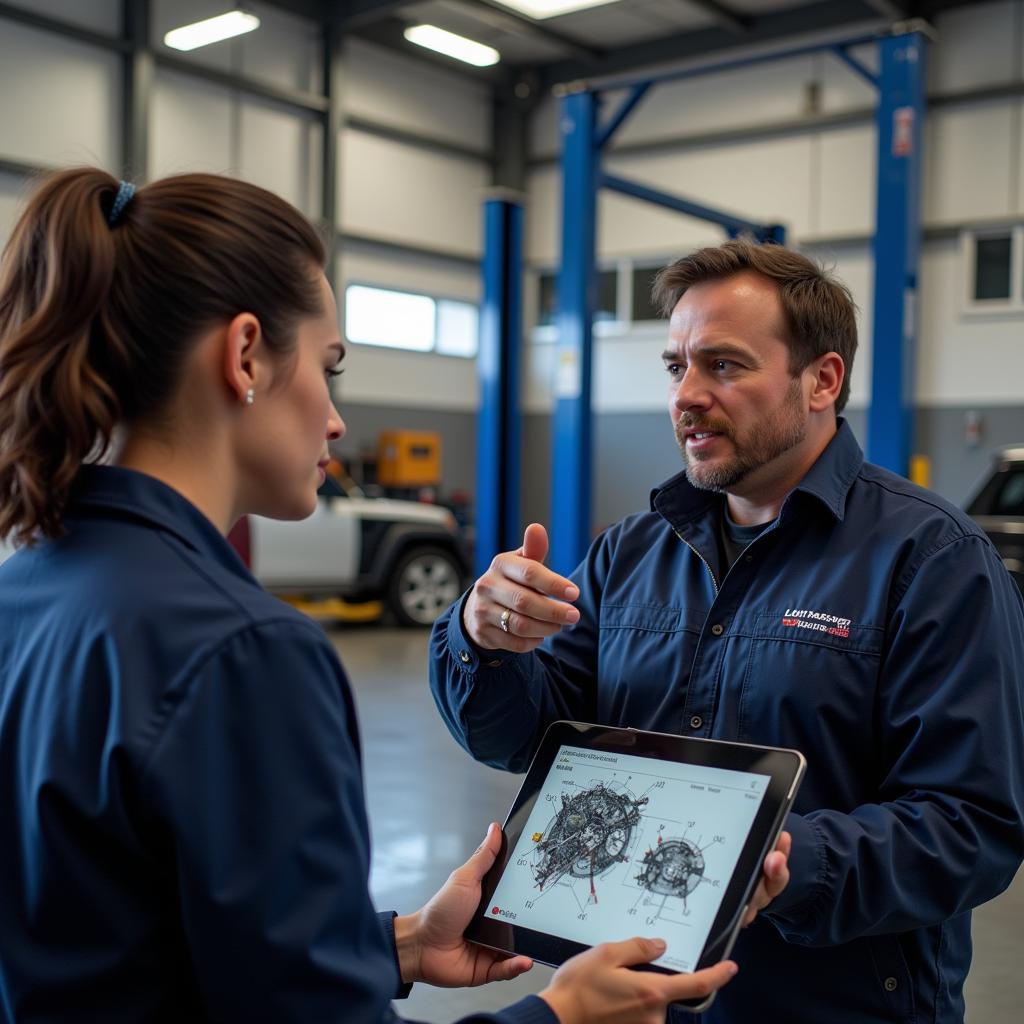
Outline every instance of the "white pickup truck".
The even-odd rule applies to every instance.
[[[358,487],[328,477],[320,489],[317,508],[309,518],[299,521],[279,521],[250,516],[251,569],[265,588],[280,594],[309,597],[338,596],[351,600],[381,599],[400,625],[428,625],[460,595],[467,570],[456,519],[448,509],[412,501],[366,497]]]
[[[251,570],[265,588],[283,595],[310,597],[342,597],[351,601],[382,600],[399,625],[427,626],[460,595],[468,568],[455,518],[448,509],[411,501],[367,497],[356,487],[329,476],[321,487],[316,511],[304,521],[280,521],[249,516]],[[14,552],[11,546],[0,543],[0,564]]]

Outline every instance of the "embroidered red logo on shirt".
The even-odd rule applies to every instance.
[[[782,625],[786,627],[805,629],[847,639],[850,635],[851,620],[827,613],[806,609],[787,609],[782,618]]]

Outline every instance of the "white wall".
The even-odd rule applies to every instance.
[[[427,292],[436,296],[478,301],[480,293],[479,270],[469,262],[483,253],[481,202],[491,174],[487,162],[472,155],[490,150],[491,106],[487,87],[364,42],[350,41],[344,48],[342,102],[345,115],[378,124],[385,133],[347,126],[339,132],[338,221],[343,233],[361,237],[360,244],[343,243],[335,287],[343,307],[344,286],[351,281]],[[318,117],[174,70],[156,68],[150,126],[150,178],[194,170],[238,175],[279,193],[316,220],[322,215],[321,189],[323,130]],[[0,18],[0,157],[40,166],[94,163],[121,174],[121,60],[118,55]],[[478,403],[474,361],[431,354],[400,354],[353,344],[343,390],[347,400],[374,404],[473,411]],[[233,72],[283,88],[317,93],[322,87],[322,42],[316,25],[258,1],[246,5],[263,19],[259,31],[175,57],[202,67]],[[113,36],[120,31],[120,0],[21,0],[20,6]],[[223,11],[222,0],[154,0],[151,44],[160,52],[167,29]],[[0,173],[0,245],[6,239],[26,184],[23,178]],[[404,252],[402,246],[453,254],[456,260]]]
[[[406,408],[423,408],[473,412],[480,404],[475,360],[422,353],[393,351],[366,345],[350,344],[346,360],[346,373],[335,385],[343,401]],[[342,249],[336,292],[342,297],[347,283],[367,284],[426,293],[436,296],[475,302],[480,296],[480,274],[475,268],[429,257],[398,253],[381,247],[348,245]]]
[[[427,150],[416,146],[354,130],[343,132],[338,184],[341,201],[341,225],[346,231],[387,241],[400,242],[462,254],[479,255],[482,251],[481,204],[490,173],[482,162]]]
[[[170,51],[180,60],[226,71],[230,70],[281,87],[314,92],[322,88],[322,59],[319,32],[317,25],[272,6],[255,0],[244,5],[245,9],[259,16],[261,24],[259,31],[188,52]],[[164,49],[162,38],[170,29],[222,13],[232,5],[219,0],[152,0],[151,43],[157,49]]]
[[[353,39],[346,42],[344,50],[348,76],[345,86],[344,102],[347,113],[399,129],[405,129],[481,150],[489,148],[490,118],[490,102],[487,88],[440,68],[435,68],[364,41]]]
[[[608,157],[605,165],[616,173],[758,221],[779,221],[787,225],[790,240],[831,264],[850,287],[858,304],[861,344],[852,375],[851,408],[865,407],[870,397],[872,271],[869,241],[874,232],[876,131],[871,120],[842,126]],[[832,55],[821,55],[655,86],[621,132],[621,144],[659,141],[798,119],[816,95],[820,114],[835,114],[874,108],[873,90]],[[942,238],[924,243],[922,257],[917,400],[928,406],[1021,403],[1024,398],[1024,317],[980,317],[963,311],[964,282],[959,240]],[[926,227],[947,229],[992,223],[1014,224],[1024,220],[1024,100],[1013,98],[980,100],[931,110],[926,124],[923,216]],[[941,94],[1024,81],[1024,1],[1003,0],[951,10],[937,19],[939,38],[930,51],[930,91]],[[700,245],[720,242],[722,234],[710,225],[622,197],[602,192],[598,210],[598,259],[633,257],[666,262]],[[599,410],[646,410],[664,406],[664,388],[658,364],[660,332],[641,326],[624,335],[599,334],[595,342],[594,403]],[[529,261],[546,270],[558,264],[561,183],[557,163],[536,163],[530,175],[526,246]],[[551,408],[552,348],[549,340],[535,340],[527,354],[527,409],[538,412]],[[547,101],[532,127],[535,156],[556,154],[556,107]],[[857,53],[869,67],[876,61],[870,47]]]
[[[115,36],[120,31],[121,15],[121,0],[6,0],[10,5],[74,25]]]
[[[490,176],[486,162],[443,145],[485,151],[490,145],[491,104],[485,87],[367,43],[350,41],[345,50],[344,106],[347,114],[393,130],[394,138],[351,126],[341,131],[338,217],[344,232],[391,245],[344,244],[336,283],[340,294],[351,280],[473,300],[479,296],[479,273],[464,260],[482,251],[481,198]],[[866,240],[874,230],[874,125],[870,120],[841,127],[611,156],[609,166],[620,173],[753,218],[784,220],[796,242],[834,261],[861,306],[862,346],[853,374],[853,406],[867,404],[870,363],[871,261]],[[0,19],[0,157],[38,164],[94,163],[120,170],[121,65],[117,55]],[[153,174],[199,169],[243,175],[280,193],[313,217],[320,215],[320,128],[313,117],[175,72],[157,69],[150,137]],[[620,134],[624,145],[747,128],[800,117],[813,101],[824,115],[870,108],[873,90],[832,56],[820,55],[659,86],[652,91]],[[927,123],[924,210],[928,227],[1024,222],[1024,101],[1009,97],[933,109]],[[947,238],[925,244],[922,272],[918,399],[927,406],[1020,401],[1015,382],[1024,378],[1021,318],[964,314],[959,243]],[[1002,0],[949,11],[938,19],[939,40],[930,51],[930,88],[940,94],[1024,80],[1024,0]],[[343,388],[352,401],[470,410],[478,403],[473,363],[430,354],[404,355],[355,347]],[[252,5],[265,21],[259,32],[181,58],[295,89],[319,89],[322,57],[315,25],[257,2]],[[706,224],[610,194],[600,198],[599,251],[602,259],[625,257],[666,260],[721,236]],[[663,405],[658,330],[598,336],[594,402],[599,410],[652,409]],[[560,190],[557,163],[536,164],[530,173],[526,250],[532,265],[557,264]],[[119,0],[17,0],[25,7],[109,34],[119,30]],[[550,408],[551,347],[542,342],[526,348],[526,407],[535,411]],[[220,11],[220,0],[155,0],[154,41],[173,25]],[[530,126],[534,156],[557,153],[557,107],[548,100]],[[14,218],[23,180],[0,174],[0,241]],[[394,245],[449,252],[463,262],[402,253]],[[527,324],[535,307],[533,278],[525,284]],[[438,141],[438,146],[417,146],[402,133]],[[870,47],[859,54],[869,65],[874,58]]]
[[[8,237],[20,210],[20,205],[24,197],[27,183],[21,177],[0,173],[0,249]]]
[[[121,64],[117,55],[18,24],[3,21],[0,25],[0,125],[4,125],[0,145],[3,157],[44,165],[96,164],[114,171],[120,162]]]
[[[342,131],[338,183],[343,239],[337,291],[342,299],[346,283],[364,283],[422,292],[442,297],[479,301],[480,270],[462,261],[483,255],[482,200],[491,175],[486,162],[440,148],[423,148],[401,138],[387,138],[352,127]],[[355,39],[344,46],[348,77],[343,91],[346,114],[392,129],[478,151],[489,149],[491,113],[488,90],[442,69],[434,68]],[[403,353],[351,344],[341,391],[343,401],[388,406],[474,412],[479,403],[475,361],[426,353]],[[459,256],[459,262],[399,252],[391,248],[346,242],[344,234]]]

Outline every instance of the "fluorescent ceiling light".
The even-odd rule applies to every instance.
[[[608,4],[618,0],[498,0],[502,5],[511,8],[536,20],[540,20],[576,11]]]
[[[500,54],[496,49],[428,24],[407,27],[404,32],[405,38],[413,43],[479,67],[495,65],[500,59]]]
[[[165,34],[164,43],[169,47],[183,51],[188,51],[252,31],[259,27],[261,21],[257,16],[238,10],[230,12],[172,30]]]

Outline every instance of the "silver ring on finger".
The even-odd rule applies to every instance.
[[[500,627],[506,634],[510,633],[509,621],[512,613],[511,609],[506,608],[502,613],[500,617]]]

